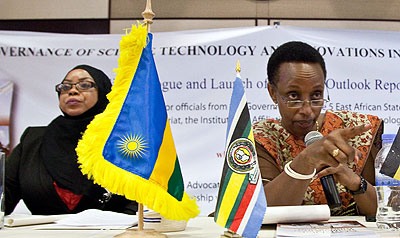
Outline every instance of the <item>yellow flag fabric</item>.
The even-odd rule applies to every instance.
[[[97,183],[112,192],[138,202],[159,213],[167,219],[176,220],[187,220],[200,214],[194,198],[190,198],[184,191],[184,186],[180,167],[174,144],[159,80],[152,52],[152,34],[148,34],[144,24],[137,27],[133,27],[129,34],[123,36],[120,45],[120,57],[118,63],[117,75],[111,92],[107,96],[110,102],[104,112],[96,116],[89,125],[76,149],[81,170]]]

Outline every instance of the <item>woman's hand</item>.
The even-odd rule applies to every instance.
[[[359,190],[361,183],[361,177],[354,172],[344,164],[340,163],[337,167],[329,167],[322,170],[317,174],[317,177],[320,178],[331,173],[334,177],[336,182],[338,182],[344,186],[351,191],[355,191]],[[355,195],[354,196],[360,214],[369,215],[373,215],[376,213],[377,205],[377,199],[375,190],[373,186],[368,182],[367,183],[366,192],[361,194]],[[361,151],[360,153],[357,149],[356,154],[359,158],[361,155]]]
[[[345,164],[349,161],[353,161],[354,159],[358,159],[360,155],[358,153],[356,149],[348,144],[349,139],[361,134],[370,129],[372,125],[368,124],[350,128],[340,129],[333,131],[319,140],[315,142],[310,145],[304,150],[299,154],[300,161],[293,162],[295,167],[295,164],[303,163],[307,164],[309,168],[315,168],[319,171],[326,167],[331,167],[336,168],[341,164]],[[342,174],[345,171],[340,170]],[[341,168],[337,168],[338,170]]]
[[[347,188],[352,191],[355,191],[359,189],[361,181],[360,177],[352,170],[345,165],[347,164],[343,164],[341,163],[336,167],[329,167],[322,170],[317,174],[317,177],[320,178],[327,175],[332,174],[334,177],[336,182],[338,182]]]

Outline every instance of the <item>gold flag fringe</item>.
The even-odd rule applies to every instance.
[[[88,126],[77,146],[76,150],[81,171],[96,183],[114,193],[120,195],[124,195],[127,199],[136,201],[159,213],[167,219],[174,220],[188,220],[199,215],[199,210],[195,200],[185,193],[183,195],[182,201],[178,201],[154,181],[148,180],[118,167],[104,159],[103,154],[103,149],[111,132],[120,112],[136,71],[143,50],[146,46],[147,42],[147,33],[146,26],[138,24],[138,26],[133,25],[129,33],[122,37],[120,44],[120,56],[118,62],[119,68],[115,70],[117,74],[112,90],[107,96],[110,102],[103,113],[97,115]]]

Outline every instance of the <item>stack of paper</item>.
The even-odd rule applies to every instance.
[[[138,224],[138,219],[136,215],[130,215],[108,211],[104,211],[95,209],[90,209],[76,214],[56,215],[37,215],[17,214],[13,214],[5,217],[5,226],[14,226],[33,225],[49,223],[54,223],[35,227],[37,229],[122,229],[136,225]]]
[[[267,207],[267,209],[263,220],[263,224],[291,223],[302,222],[306,222],[325,221],[329,220],[330,216],[330,210],[328,205],[304,205],[300,206],[279,206]]]
[[[342,221],[338,222],[332,222],[310,223],[282,224],[278,224],[276,233],[276,237],[297,237],[295,238],[304,237],[310,238],[315,237],[366,237],[370,238],[375,237],[379,237],[375,232],[367,228],[358,222],[356,221]]]
[[[19,214],[12,214],[4,217],[6,218],[4,219],[5,223],[4,225],[10,227],[19,226],[32,225],[41,224],[52,223],[63,218],[70,215],[39,215]]]
[[[67,226],[88,227],[90,226],[95,227],[120,226],[124,226],[127,227],[137,225],[138,219],[136,215],[131,215],[109,211],[105,211],[94,209],[89,209],[80,213],[71,215],[55,222],[59,225]]]

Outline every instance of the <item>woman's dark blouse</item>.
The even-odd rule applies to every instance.
[[[71,212],[61,199],[55,189],[52,178],[47,171],[39,156],[41,143],[46,127],[28,127],[21,137],[20,145],[16,146],[10,156],[6,159],[5,184],[5,210],[6,214],[10,214],[22,198],[29,210],[34,214],[41,214],[43,215],[77,213],[87,209],[96,209],[107,210],[131,214],[135,214],[137,210],[137,203],[126,199],[121,196],[113,195],[109,202],[104,202],[103,196],[106,191],[101,189],[92,193],[88,196],[84,195],[76,207]]]

